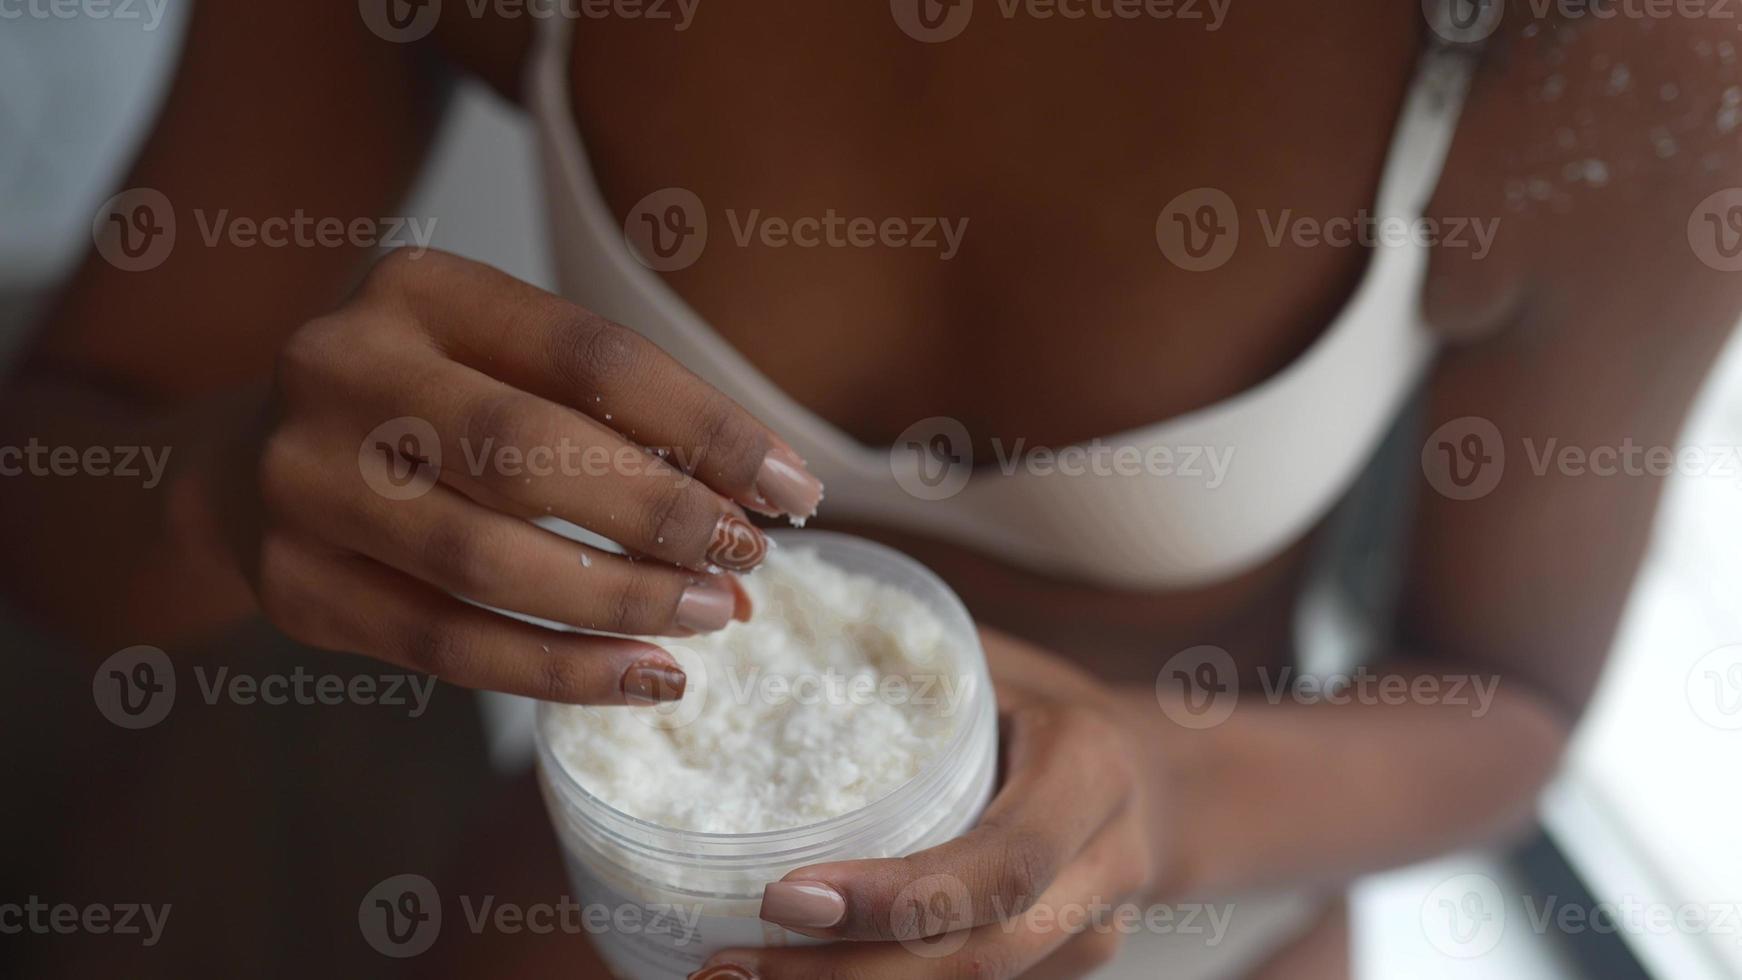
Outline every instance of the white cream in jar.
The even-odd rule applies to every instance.
[[[757,609],[752,619],[706,636],[660,642],[690,675],[684,699],[674,704],[642,708],[541,705],[538,728],[541,779],[581,903],[636,910],[612,920],[637,924],[592,937],[615,974],[629,980],[683,977],[721,947],[809,941],[756,919],[762,887],[795,868],[818,862],[905,854],[941,843],[970,828],[991,792],[997,750],[993,698],[973,622],[947,587],[916,562],[880,545],[824,531],[774,532],[778,548],[745,582]]]

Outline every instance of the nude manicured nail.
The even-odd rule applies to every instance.
[[[631,704],[648,705],[676,701],[682,698],[688,678],[682,670],[662,659],[650,657],[636,663],[626,670],[621,681],[621,691],[626,702]]]
[[[766,886],[761,906],[760,917],[771,922],[792,927],[821,928],[835,925],[844,918],[846,911],[845,901],[842,895],[829,885],[817,882],[798,881],[786,882],[773,882]]]
[[[757,980],[756,975],[747,968],[736,964],[722,964],[704,968],[689,975],[688,980]]]
[[[725,627],[732,620],[736,605],[736,597],[730,587],[722,582],[710,580],[691,585],[682,593],[676,609],[676,621],[679,626],[701,633],[716,631]]]
[[[735,514],[726,514],[720,518],[714,529],[706,557],[711,563],[733,571],[747,571],[757,566],[766,557],[768,542],[762,533],[742,517]]]
[[[740,621],[748,622],[754,610],[753,601],[742,583],[736,576],[726,574],[725,578],[734,596],[734,618]]]
[[[805,468],[805,464],[794,452],[782,446],[774,446],[764,458],[755,481],[756,492],[779,513],[802,519],[814,515],[823,494],[823,484]]]

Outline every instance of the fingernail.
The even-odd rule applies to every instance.
[[[680,700],[685,690],[687,677],[681,669],[660,658],[649,657],[634,664],[624,672],[621,682],[621,690],[626,702],[630,704],[650,705]]]
[[[823,493],[823,484],[805,468],[803,461],[788,448],[777,445],[769,450],[762,463],[755,481],[756,492],[778,512],[799,519],[807,518],[815,514]]]
[[[752,600],[742,583],[735,575],[725,575],[734,597],[734,609],[733,618],[743,622],[748,622],[754,610]]]
[[[736,964],[722,964],[707,967],[690,974],[686,980],[757,980],[756,975],[747,968]]]
[[[841,894],[829,885],[817,882],[798,881],[771,883],[766,886],[759,916],[768,921],[787,926],[817,928],[833,926],[844,918],[846,910],[845,901]]]
[[[721,517],[715,527],[706,556],[710,563],[735,571],[748,571],[762,562],[767,552],[767,540],[760,531],[737,514],[726,514]]]
[[[681,595],[676,611],[676,621],[679,626],[701,633],[716,631],[725,627],[732,620],[736,605],[736,598],[730,587],[721,582],[710,580],[688,586]]]

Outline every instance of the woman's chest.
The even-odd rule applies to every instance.
[[[978,443],[1065,444],[1171,417],[1244,390],[1288,363],[1332,321],[1366,264],[1365,250],[1324,236],[1328,222],[1358,219],[1371,202],[1415,54],[1415,23],[1408,13],[1327,18],[1313,11],[1258,11],[1220,23],[1148,16],[1049,17],[1032,4],[981,3],[957,35],[936,44],[917,39],[887,4],[823,5],[773,1],[696,9],[684,30],[652,20],[580,20],[571,66],[575,112],[604,196],[640,248],[676,248],[705,225],[705,244],[663,272],[673,289],[780,388],[863,443],[886,444],[918,419],[941,414],[961,419]],[[688,192],[677,212],[667,188]]]

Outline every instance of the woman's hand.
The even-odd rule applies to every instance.
[[[462,602],[455,595],[548,620],[613,633],[678,636],[718,629],[747,608],[733,576],[760,563],[768,543],[740,508],[804,518],[814,511],[822,489],[789,447],[748,413],[633,332],[483,265],[445,254],[396,252],[382,259],[349,304],[297,330],[281,353],[273,418],[233,456],[244,503],[222,520],[267,616],[292,637],[315,646],[359,652],[464,685],[575,703],[673,700],[682,694],[684,676],[669,654],[647,643],[541,629]],[[643,560],[628,559],[572,542],[528,522],[559,517],[615,541]]]
[[[1058,659],[1001,635],[982,630],[1001,709],[1004,783],[976,827],[959,839],[907,857],[816,865],[796,870],[765,889],[761,917],[804,934],[839,941],[821,946],[722,950],[696,976],[711,980],[836,978],[914,980],[932,977],[1078,977],[1114,956],[1123,933],[1098,920],[1119,905],[1146,895],[1156,872],[1150,846],[1156,794],[1139,786],[1138,744],[1119,727],[1113,698],[1095,682]]]

